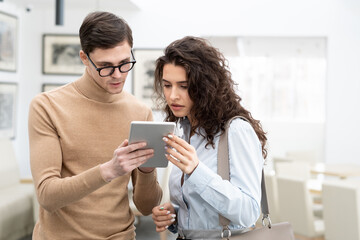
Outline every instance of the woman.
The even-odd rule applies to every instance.
[[[176,166],[172,171],[169,183],[171,202],[153,208],[153,217],[158,233],[167,229],[175,233],[179,232],[179,239],[201,239],[196,237],[198,232],[216,232],[220,235],[222,228],[219,223],[219,214],[230,220],[229,228],[233,234],[241,232],[245,229],[254,225],[260,214],[261,184],[261,174],[263,163],[267,153],[265,147],[267,138],[258,120],[253,119],[250,113],[240,105],[241,98],[235,93],[234,83],[223,55],[203,39],[194,37],[186,37],[170,44],[165,50],[165,55],[159,58],[156,63],[155,78],[155,89],[159,100],[163,103],[167,121],[176,121],[179,125],[179,137],[172,135],[163,138],[167,145],[167,159]],[[247,121],[237,118],[230,123],[228,139],[229,143],[230,182],[223,180],[217,173],[217,156],[219,137],[224,130],[225,123],[234,116],[243,116]],[[204,239],[210,239],[210,236],[203,236]]]

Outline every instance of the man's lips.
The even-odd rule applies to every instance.
[[[116,82],[114,83],[110,83],[110,85],[112,85],[116,86],[121,84],[123,82]]]

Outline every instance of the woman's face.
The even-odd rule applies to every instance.
[[[173,113],[177,117],[183,117],[187,116],[191,122],[190,113],[193,106],[193,102],[190,98],[188,92],[188,83],[185,70],[183,67],[174,65],[175,64],[168,64],[164,65],[163,70],[163,78],[162,80],[164,96],[165,96],[167,103]]]

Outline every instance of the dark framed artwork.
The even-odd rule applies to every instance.
[[[17,17],[0,11],[0,70],[5,71],[11,71],[16,72],[17,54],[17,43],[18,39],[17,32],[17,24],[18,22]]]
[[[79,75],[83,74],[85,67],[82,62],[79,55],[79,51],[81,50],[80,40],[78,35],[44,34],[43,37],[43,74],[69,75]]]
[[[155,65],[157,58],[163,55],[163,49],[133,49],[134,55],[136,63],[133,70],[133,76],[132,87],[134,96],[138,98],[141,101],[147,104],[151,109],[157,109],[154,99],[154,92],[153,88],[154,84],[154,79]]]
[[[65,85],[65,83],[43,83],[42,86],[42,92],[46,92],[52,90],[61,86]]]
[[[0,138],[6,138],[11,139],[15,138],[16,113],[17,93],[17,84],[15,83],[10,83],[0,82]]]

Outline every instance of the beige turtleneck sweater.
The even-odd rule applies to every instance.
[[[37,95],[30,104],[29,117],[29,134],[31,169],[40,206],[39,219],[34,229],[33,240],[80,239],[114,239],[125,240],[134,239],[135,234],[134,217],[129,207],[127,186],[131,176],[134,187],[134,201],[138,209],[145,215],[150,214],[153,207],[159,204],[162,196],[162,192],[156,179],[156,171],[149,173],[143,173],[136,169],[131,173],[117,178],[110,183],[105,182],[100,173],[100,164],[109,161],[113,156],[114,150],[128,137],[130,122],[134,120],[143,121],[152,121],[152,111],[136,100],[134,96],[124,91],[119,94],[109,94],[100,87],[96,83],[86,72],[80,79],[55,90]]]

